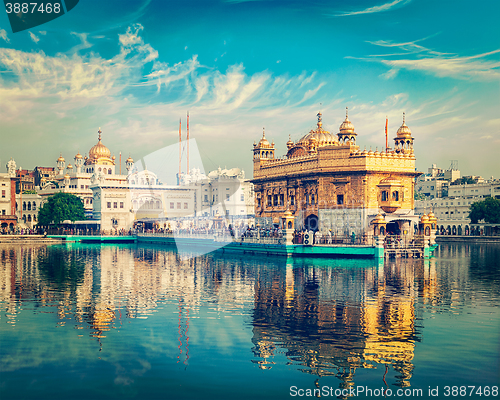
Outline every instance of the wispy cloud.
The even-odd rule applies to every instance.
[[[354,11],[348,11],[338,14],[331,15],[336,17],[343,16],[348,16],[365,14],[369,14],[383,12],[387,11],[394,8],[398,6],[400,7],[410,2],[412,0],[394,0],[394,1],[380,5],[367,8],[362,10]]]
[[[399,43],[395,43],[383,40],[368,43],[381,47],[397,48],[403,52],[396,54],[372,55],[363,58],[349,57],[367,61],[381,63],[391,68],[386,73],[382,74],[383,78],[390,79],[394,78],[401,69],[421,71],[427,73],[432,74],[438,77],[448,77],[465,80],[491,81],[500,79],[500,61],[491,57],[500,53],[500,49],[472,56],[461,56],[451,53],[437,52],[416,43],[421,40],[411,42]]]
[[[2,39],[7,42],[9,42],[10,41],[8,37],[7,38],[7,33],[4,29],[0,29],[0,39]]]
[[[30,31],[29,34],[31,39],[34,43],[38,43],[40,41],[39,37],[38,37]]]
[[[130,79],[134,79],[141,74],[143,65],[157,58],[158,54],[149,44],[145,44],[138,34],[143,28],[139,24],[128,28],[126,33],[119,36],[120,52],[110,59],[104,59],[99,55],[92,52],[82,55],[75,53],[75,48],[71,50],[69,55],[61,53],[51,56],[46,55],[43,51],[29,52],[6,48],[0,48],[0,66],[15,76],[14,80],[3,82],[3,89],[20,89],[26,91],[33,99],[44,97],[56,96],[60,98],[95,98],[119,93],[130,84]],[[92,46],[87,42],[86,35],[76,35],[82,39],[82,45],[77,46],[77,50],[85,49]],[[34,41],[36,36],[30,32]]]

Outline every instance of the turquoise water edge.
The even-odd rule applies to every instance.
[[[400,259],[381,262],[371,259],[320,259],[272,257],[214,253],[193,258],[180,257],[174,249],[152,244],[72,244],[58,245],[0,245],[0,399],[111,399],[115,398],[182,399],[238,399],[307,397],[319,393],[324,397],[347,398],[334,392],[351,389],[361,398],[373,398],[362,390],[390,390],[394,398],[398,389],[409,398],[446,398],[446,387],[475,386],[483,391],[480,397],[476,392],[466,398],[494,397],[490,390],[500,382],[500,244],[441,244],[431,259]],[[486,386],[491,394],[484,396]]]

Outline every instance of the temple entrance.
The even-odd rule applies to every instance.
[[[394,221],[392,222],[387,223],[386,228],[387,234],[390,235],[400,235],[401,233],[401,231],[398,223]]]
[[[312,214],[306,218],[304,222],[304,226],[307,231],[318,231],[318,218],[316,215]]]

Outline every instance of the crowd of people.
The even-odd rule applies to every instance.
[[[14,229],[2,228],[1,227],[0,234],[5,235],[37,235],[44,234],[44,230],[41,228],[22,228],[18,226],[17,225]]]

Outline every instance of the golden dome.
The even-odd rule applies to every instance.
[[[337,138],[329,132],[322,128],[322,114],[319,112],[317,115],[318,118],[317,127],[316,129],[311,131],[300,139],[297,143],[300,144],[305,144],[312,139],[316,141],[318,146],[323,146],[335,144],[337,143]]]
[[[291,136],[289,136],[289,139],[286,144],[286,145],[289,150],[292,146],[293,148],[294,143],[291,139]]]
[[[378,213],[374,220],[373,219],[372,223],[384,223],[385,221],[385,220],[381,213]]]
[[[130,155],[126,161],[128,164],[128,162],[133,163],[134,161],[131,157]]]
[[[64,176],[65,181],[66,180],[69,180],[70,178],[69,174],[66,173]]]
[[[400,138],[411,138],[411,131],[409,127],[405,124],[405,113],[403,113],[403,122],[397,132],[397,137]]]
[[[58,157],[57,162],[65,162],[65,160],[62,156],[62,153],[59,158]]]
[[[101,130],[99,127],[99,132],[98,143],[92,147],[89,151],[89,158],[92,159],[105,158],[109,158],[111,157],[111,153],[109,149],[101,143]]]
[[[346,117],[342,124],[340,125],[339,130],[341,134],[354,134],[354,127],[350,120],[348,118],[348,109],[346,106]]]
[[[427,215],[425,213],[421,218],[420,222],[423,223],[428,223],[429,221],[429,219]]]
[[[265,131],[263,128],[263,136],[259,142],[258,145],[258,147],[271,147],[271,145],[268,141],[265,136]]]
[[[68,164],[67,169],[73,169],[73,166],[70,164]]]
[[[429,220],[437,220],[437,219],[434,213],[431,211],[428,215]]]
[[[78,153],[75,157],[75,159],[82,159],[83,157],[79,152]]]

